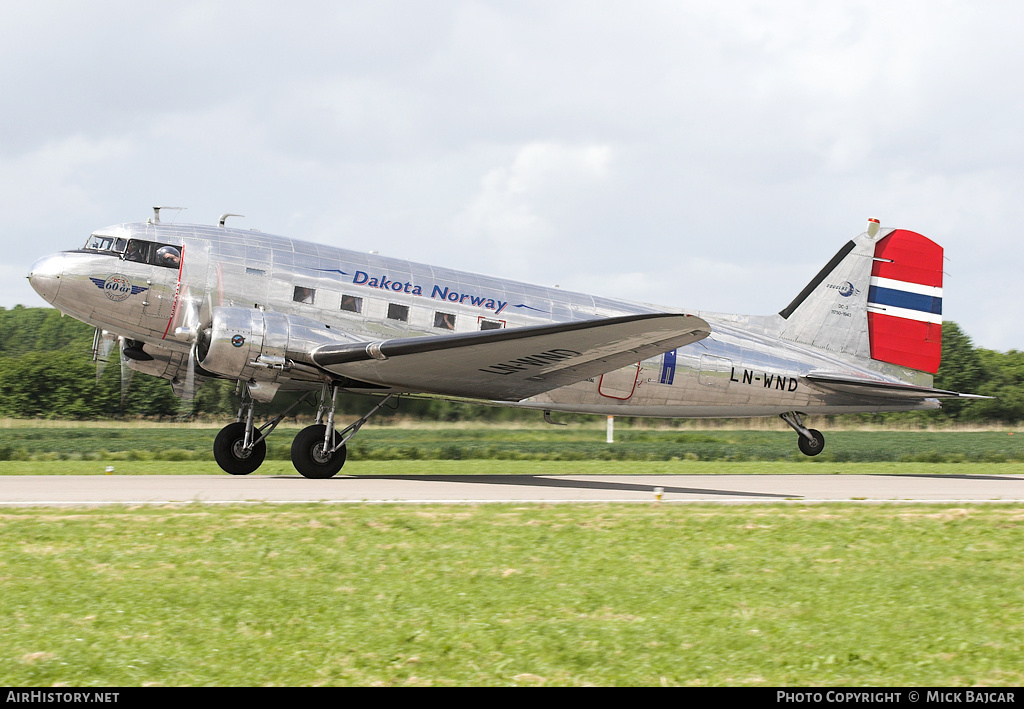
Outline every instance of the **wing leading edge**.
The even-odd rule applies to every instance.
[[[494,400],[516,401],[613,370],[705,338],[711,333],[709,324],[697,316],[677,314],[643,314],[602,319],[459,334],[394,339],[367,343],[324,345],[311,352],[313,361],[325,370],[351,379],[408,391]]]

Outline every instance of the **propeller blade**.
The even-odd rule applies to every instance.
[[[195,374],[199,343],[201,336],[199,303],[194,299],[190,298],[184,314],[186,337],[191,342],[184,380],[181,385],[180,394],[179,417],[185,418],[191,415],[194,408],[194,402],[196,389]]]
[[[179,406],[178,417],[183,419],[189,417],[193,413],[196,388],[195,383],[195,365],[197,348],[197,344],[193,344],[189,352],[184,380],[179,384],[175,393],[179,395]]]
[[[121,383],[121,394],[120,407],[124,407],[135,371],[129,367],[129,358],[124,355],[127,340],[123,337],[118,338],[120,347]]]
[[[96,352],[97,369],[96,370],[96,382],[99,383],[105,370],[112,349],[115,341],[107,339],[100,338]]]

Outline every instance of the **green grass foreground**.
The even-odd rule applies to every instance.
[[[1024,681],[1024,563],[1020,551],[1024,506],[860,505],[602,505],[539,506],[266,505],[111,508],[75,510],[7,509],[0,516],[0,573],[4,590],[0,616],[0,683],[10,686],[269,685],[537,685],[1020,686]]]

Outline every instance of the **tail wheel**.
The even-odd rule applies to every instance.
[[[808,429],[808,433],[812,436],[813,440],[802,435],[798,435],[798,445],[801,452],[808,456],[815,456],[821,453],[824,449],[824,436],[817,429]]]
[[[266,444],[258,430],[253,430],[254,445],[247,450],[244,447],[246,424],[242,422],[237,422],[224,427],[217,435],[214,442],[213,449],[215,460],[222,469],[232,475],[247,475],[258,469],[266,457]]]
[[[291,451],[291,458],[294,466],[303,477],[315,479],[324,479],[332,477],[339,472],[344,465],[347,453],[345,445],[332,453],[325,449],[324,442],[327,428],[323,425],[312,425],[299,432],[293,441]],[[332,446],[336,446],[341,439],[340,433],[334,431]]]

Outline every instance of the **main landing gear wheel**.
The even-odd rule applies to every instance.
[[[340,471],[344,465],[347,453],[346,446],[342,446],[333,452],[326,451],[324,446],[326,426],[318,424],[307,427],[299,432],[293,441],[291,449],[291,459],[295,468],[306,478],[319,479],[331,478]],[[341,435],[335,430],[332,441],[335,446],[341,441]]]
[[[821,453],[824,449],[824,435],[815,429],[807,429],[807,432],[812,436],[813,440],[809,439],[802,434],[798,435],[798,445],[801,452],[808,456],[815,456]]]
[[[236,422],[224,427],[216,436],[213,447],[215,459],[221,468],[232,475],[247,475],[258,469],[266,457],[266,443],[259,430],[253,430],[254,445],[247,451],[244,446],[246,427],[245,422]]]

